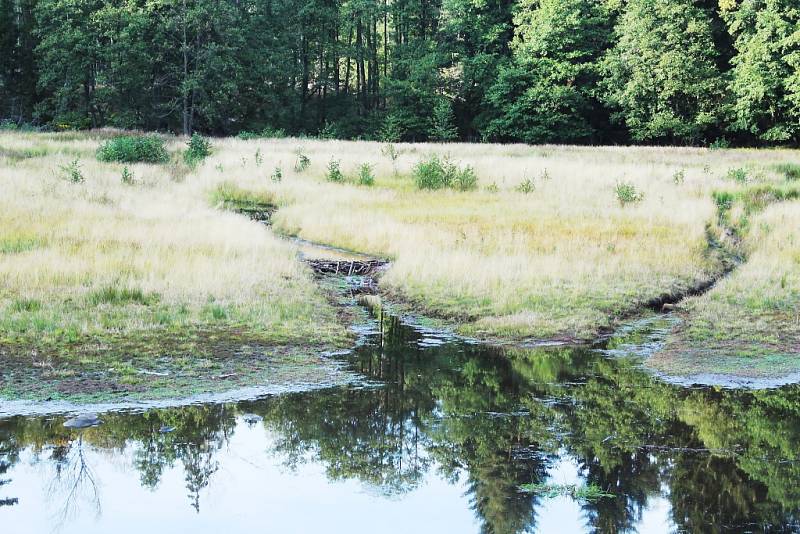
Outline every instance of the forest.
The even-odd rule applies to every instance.
[[[733,146],[797,146],[800,136],[800,3],[796,0],[85,0],[0,0],[0,120],[7,129],[23,126],[59,130],[111,127],[191,134],[196,131],[217,136],[272,137],[285,135],[392,141],[477,141],[543,143]]]

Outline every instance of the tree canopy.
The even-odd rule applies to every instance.
[[[800,6],[793,0],[85,0],[0,0],[0,121],[66,130],[106,126],[191,133],[195,130],[216,135],[283,131],[288,134],[375,139],[390,137],[405,140],[531,142],[684,144],[703,145],[722,140],[741,145],[797,145],[800,140]]]

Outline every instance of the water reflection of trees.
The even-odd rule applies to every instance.
[[[310,459],[323,464],[330,479],[357,479],[389,495],[412,491],[436,465],[438,476],[464,484],[486,533],[512,533],[535,529],[538,498],[518,491],[521,484],[544,482],[559,455],[567,453],[578,462],[582,478],[618,496],[583,505],[588,528],[602,532],[629,532],[640,519],[649,498],[663,495],[672,502],[672,518],[679,530],[712,531],[711,525],[758,525],[763,531],[797,524],[800,495],[798,464],[800,433],[800,388],[758,392],[686,390],[660,383],[625,360],[606,360],[582,351],[562,349],[503,351],[453,343],[423,350],[414,343],[421,335],[390,321],[380,348],[365,347],[355,352],[352,363],[364,373],[385,382],[385,387],[326,391],[290,395],[232,406],[199,406],[134,415],[107,415],[105,426],[87,430],[83,437],[90,446],[122,449],[135,446],[134,463],[144,487],[156,488],[166,469],[181,464],[191,505],[200,510],[199,495],[217,469],[216,454],[234,432],[236,411],[260,414],[274,438],[273,450],[290,468]],[[52,449],[51,461],[58,462],[57,447],[72,447],[74,438],[59,425],[18,418],[0,422],[0,462],[15,463],[20,448]],[[174,433],[159,433],[161,426],[175,427]]]

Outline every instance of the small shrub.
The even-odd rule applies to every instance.
[[[72,183],[82,183],[86,180],[80,168],[80,163],[78,159],[76,159],[66,165],[60,166],[61,174],[64,179]]]
[[[373,172],[373,167],[368,163],[364,163],[359,167],[358,180],[359,185],[370,186],[374,185],[375,179]]]
[[[428,159],[418,162],[413,171],[414,176],[418,189],[429,189],[434,190],[449,187],[451,178],[446,171],[445,167],[438,157],[435,155]]]
[[[730,180],[732,180],[738,183],[745,184],[748,180],[748,175],[746,170],[742,168],[736,168],[734,169],[729,169],[726,176]]]
[[[536,188],[534,180],[526,177],[517,187],[516,190],[521,193],[525,194],[529,194],[535,191]]]
[[[680,169],[682,170],[676,171],[673,175],[673,181],[675,185],[680,185],[684,183],[685,181],[685,169]]]
[[[254,160],[256,164],[257,167],[260,167],[263,162],[263,157],[260,149],[257,149],[255,153]]]
[[[447,157],[442,160],[436,154],[428,159],[418,162],[413,172],[418,189],[432,189],[453,188],[462,191],[474,190],[477,186],[478,179],[474,170],[470,165],[462,168],[452,162]]]
[[[99,147],[96,154],[97,159],[104,162],[135,163],[139,162],[150,163],[167,163],[170,158],[164,146],[164,139],[154,135],[147,136],[121,136],[110,139]]]
[[[486,187],[486,192],[493,194],[495,194],[499,192],[499,188],[495,181]]]
[[[309,167],[311,163],[309,157],[303,153],[302,148],[298,147],[295,152],[297,157],[295,162],[294,169],[297,173],[305,171]]]
[[[241,140],[249,140],[258,139],[262,137],[258,134],[259,133],[248,131],[241,131],[237,134],[237,138]]]
[[[783,164],[777,165],[776,169],[779,173],[783,174],[787,181],[793,181],[800,180],[800,164],[790,163]]]
[[[730,148],[730,143],[727,139],[723,138],[718,138],[710,144],[709,147],[710,150],[715,150],[726,149]]]
[[[381,150],[382,155],[386,157],[390,158],[393,163],[397,160],[399,156],[399,152],[397,151],[395,146],[391,143],[387,143]]]
[[[636,203],[642,201],[644,198],[644,194],[636,189],[635,185],[629,182],[618,182],[615,186],[615,194],[621,206],[625,206],[632,203]]]
[[[323,127],[319,130],[318,134],[318,138],[321,139],[330,140],[339,138],[339,134],[338,129],[335,124],[330,122],[326,121]]]
[[[271,176],[270,177],[272,181],[278,183],[282,181],[282,170],[280,166],[276,166]]]
[[[333,182],[339,183],[344,181],[344,176],[340,168],[340,161],[333,158],[328,162],[326,177],[328,181]]]
[[[461,191],[470,191],[477,188],[478,180],[476,172],[470,165],[463,168],[458,168],[454,165],[450,164],[454,168],[453,179],[452,181],[453,187]]]
[[[712,196],[719,212],[722,213],[729,211],[732,207],[735,200],[735,197],[733,193],[725,191],[715,191]]]
[[[210,141],[205,138],[198,133],[194,133],[188,142],[186,151],[184,153],[184,160],[189,166],[194,166],[201,162],[211,154],[211,148]]]
[[[121,182],[126,185],[132,185],[135,183],[135,179],[134,175],[126,165],[122,171],[121,178]]]

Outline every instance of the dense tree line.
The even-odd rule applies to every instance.
[[[700,144],[797,145],[800,138],[800,0],[79,0],[0,0],[0,119],[59,128],[119,127],[226,135],[263,130],[334,137],[421,140],[471,140],[596,143]]]

